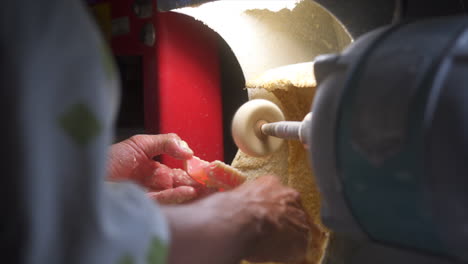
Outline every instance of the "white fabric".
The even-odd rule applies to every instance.
[[[83,4],[77,0],[16,0],[2,2],[0,17],[2,95],[9,95],[5,99],[10,110],[7,138],[10,142],[16,142],[15,149],[9,152],[11,160],[21,161],[19,173],[3,177],[15,177],[19,182],[21,197],[10,197],[22,211],[24,215],[18,216],[17,221],[23,223],[21,231],[25,236],[22,246],[23,263],[100,263],[149,263],[148,255],[155,240],[162,243],[162,248],[167,246],[169,238],[168,227],[157,206],[145,196],[142,190],[131,184],[106,184],[104,180],[107,149],[113,136],[112,131],[118,103],[118,85],[115,70],[109,62],[110,57],[103,41]],[[93,134],[80,141],[72,134],[77,131],[86,130],[87,120],[96,120]],[[66,124],[77,125],[79,129],[67,129]]]

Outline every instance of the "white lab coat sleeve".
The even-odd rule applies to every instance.
[[[1,97],[4,102],[0,107],[1,120],[6,124],[0,133],[5,143],[0,151],[5,162],[2,166],[2,189],[0,206],[9,212],[1,221],[4,231],[0,243],[1,249],[11,249],[8,254],[17,260],[10,263],[85,263],[89,264],[165,263],[169,241],[168,226],[157,205],[146,197],[141,189],[131,184],[111,184],[105,182],[107,150],[112,141],[114,121],[119,102],[118,79],[112,57],[83,3],[78,0],[16,0],[3,2],[0,11],[0,53]]]

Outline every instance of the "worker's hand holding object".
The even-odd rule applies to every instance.
[[[137,183],[148,190],[148,195],[162,204],[179,203],[191,200],[197,197],[202,193],[206,192],[206,188],[192,179],[186,172],[180,169],[172,169],[154,160],[154,157],[162,154],[166,154],[178,159],[184,160],[189,159],[193,156],[193,151],[188,147],[187,143],[174,134],[165,134],[161,135],[137,135],[111,146],[109,154],[108,169],[108,180],[115,181],[133,181]]]

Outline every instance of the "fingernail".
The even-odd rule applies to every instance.
[[[188,142],[186,142],[182,140],[180,140],[179,142],[179,146],[182,147],[180,148],[189,154],[193,155],[194,154],[193,150],[191,150],[187,143]]]

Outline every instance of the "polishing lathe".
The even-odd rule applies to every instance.
[[[381,264],[410,263],[468,263],[468,17],[449,17],[411,23],[402,23],[375,30],[359,38],[341,54],[323,55],[316,58],[314,70],[318,85],[311,112],[302,122],[287,122],[276,104],[263,100],[250,102],[240,108],[233,121],[233,138],[240,149],[251,156],[267,155],[278,149],[283,140],[299,140],[310,146],[308,150],[322,198],[321,216],[323,223],[333,231],[326,263],[377,263]]]
[[[278,150],[285,139],[292,140],[300,140],[303,144],[307,146],[308,133],[310,133],[311,113],[307,114],[302,122],[298,121],[286,121],[280,108],[275,104],[270,101],[263,99],[256,99],[248,102],[241,106],[235,114],[232,123],[232,135],[235,142],[239,149],[250,156],[259,157],[266,156]]]

